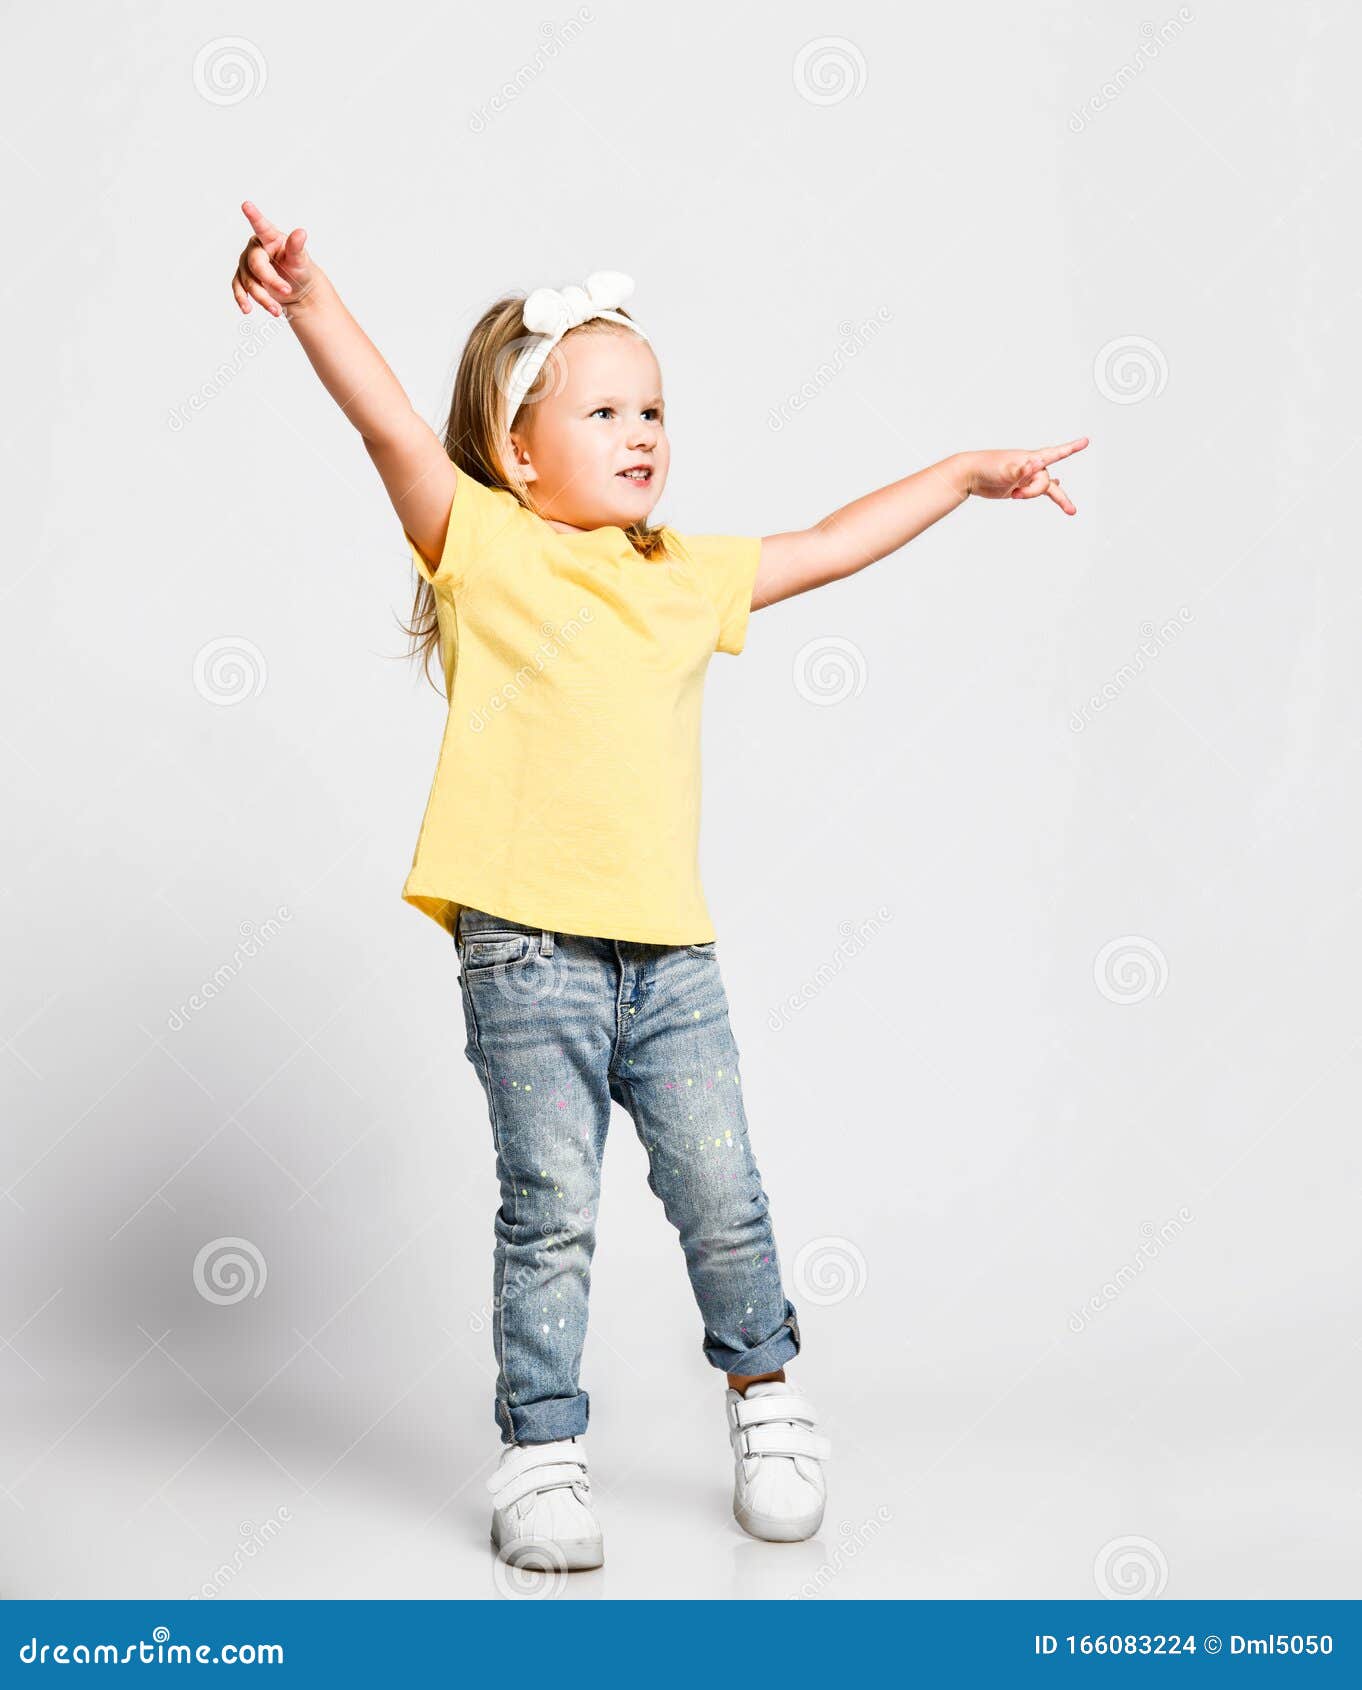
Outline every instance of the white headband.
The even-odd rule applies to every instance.
[[[528,295],[521,319],[534,336],[518,353],[505,383],[506,423],[508,429],[554,346],[571,329],[591,318],[602,317],[630,328],[647,341],[649,337],[638,324],[615,309],[633,293],[634,279],[617,271],[597,271],[587,277],[584,286],[570,285],[560,290],[540,286]]]

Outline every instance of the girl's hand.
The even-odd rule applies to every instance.
[[[1068,515],[1076,515],[1076,509],[1057,479],[1049,475],[1048,466],[1085,448],[1089,437],[1079,437],[1065,444],[1026,451],[1022,450],[983,451],[966,454],[967,491],[980,497],[1026,499],[1046,494]]]
[[[242,203],[242,209],[255,232],[243,250],[232,283],[233,293],[242,312],[248,314],[252,310],[251,299],[257,299],[276,317],[283,315],[282,306],[296,306],[309,291],[315,278],[315,271],[305,250],[306,236],[304,229],[296,229],[286,237],[251,202]]]

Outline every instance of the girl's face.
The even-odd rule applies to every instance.
[[[649,343],[629,329],[570,334],[553,349],[546,396],[526,406],[510,437],[514,460],[539,514],[559,529],[585,530],[646,520],[661,496],[669,468],[669,443],[666,436],[660,370]],[[631,476],[625,472],[642,468],[648,473]]]

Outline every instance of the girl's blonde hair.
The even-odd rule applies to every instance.
[[[508,491],[528,510],[534,509],[526,484],[510,479],[499,454],[504,404],[501,384],[525,335],[522,314],[525,295],[506,295],[487,308],[471,332],[460,356],[444,438],[446,452],[459,471],[467,473],[483,485]],[[402,625],[411,642],[410,658],[420,664],[429,681],[431,657],[439,655],[439,632],[434,589],[412,566],[417,576],[411,623]],[[640,519],[623,530],[633,547],[643,558],[654,559],[666,553],[663,527],[652,527]],[[555,375],[556,358],[550,356],[527,394],[513,421],[542,396]],[[568,331],[563,339],[588,333],[630,333],[607,320],[590,319]]]

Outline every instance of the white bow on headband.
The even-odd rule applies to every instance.
[[[525,301],[521,320],[534,337],[520,349],[506,381],[506,421],[508,428],[554,346],[571,329],[593,317],[603,317],[632,329],[645,340],[649,338],[639,325],[616,309],[634,292],[633,278],[616,271],[597,271],[587,277],[584,286],[570,285],[561,290],[545,287],[536,288]]]

